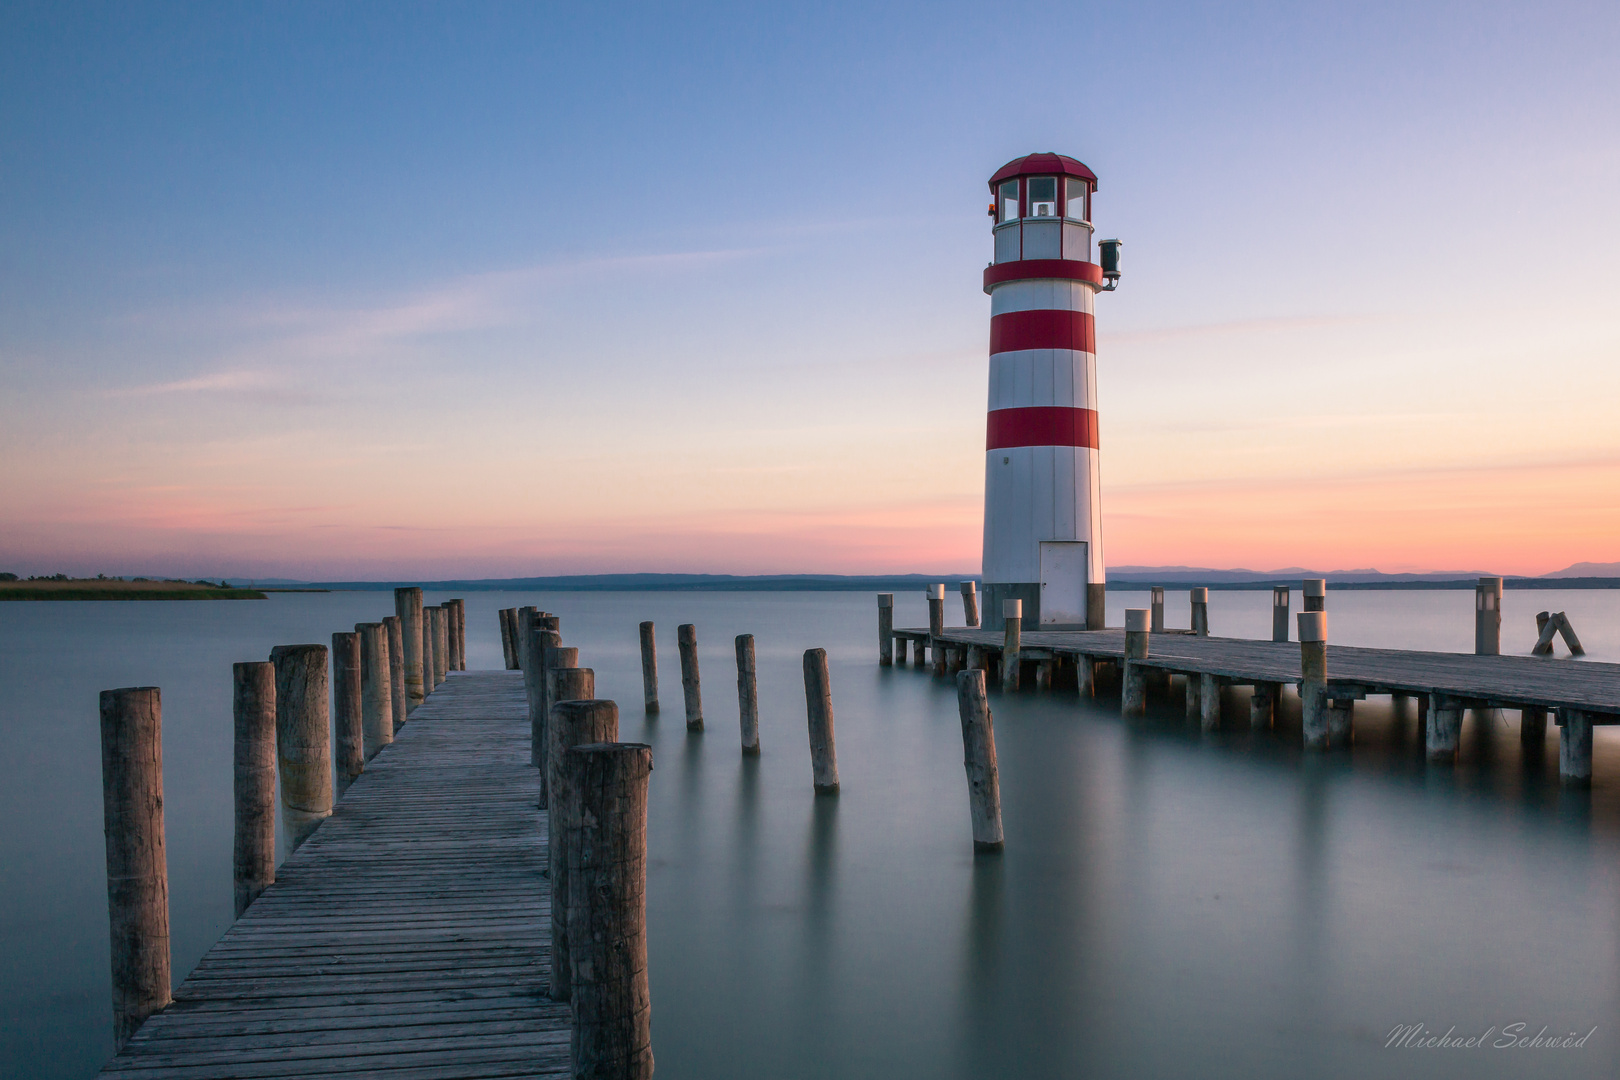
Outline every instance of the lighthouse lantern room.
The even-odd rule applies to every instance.
[[[1098,182],[1094,172],[1073,158],[1046,152],[1011,161],[990,178],[995,261],[984,272],[984,288],[991,298],[983,560],[986,626],[1000,628],[1004,600],[1020,599],[1026,629],[1101,629],[1104,624],[1104,569],[1101,534],[1093,306],[1095,294],[1117,285],[1118,241],[1102,241],[1105,267],[1092,260],[1092,205]]]

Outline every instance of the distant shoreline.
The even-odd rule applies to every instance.
[[[212,586],[170,582],[70,581],[19,581],[0,583],[0,601],[34,602],[89,601],[189,601],[212,600],[267,600],[266,592],[258,589]]]

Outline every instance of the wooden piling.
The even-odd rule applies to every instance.
[[[1425,737],[1427,761],[1434,764],[1455,764],[1459,751],[1461,727],[1465,703],[1457,699],[1438,694],[1430,694]]]
[[[498,609],[504,664],[506,670],[516,670],[518,666],[516,655],[514,609],[510,608]]]
[[[929,585],[926,591],[930,640],[936,640],[943,635],[945,627],[944,600],[945,588],[943,584]]]
[[[694,624],[681,624],[678,628],[678,648],[681,665],[686,727],[689,732],[700,732],[704,730],[701,700],[700,679],[695,628]]]
[[[334,735],[336,766],[336,793],[339,798],[361,773],[364,767],[362,662],[359,634],[351,632],[333,633],[331,647]]]
[[[1221,683],[1215,675],[1205,673],[1200,675],[1198,679],[1200,698],[1200,719],[1201,731],[1207,734],[1219,730],[1221,715]]]
[[[1585,651],[1572,626],[1565,612],[1559,611],[1554,617],[1558,627],[1558,631],[1573,656],[1580,656],[1585,655]]]
[[[443,606],[447,614],[448,632],[448,671],[466,670],[462,652],[462,639],[459,629],[461,599],[446,600]]]
[[[1125,613],[1125,644],[1123,664],[1121,710],[1123,717],[1139,717],[1145,715],[1146,693],[1145,670],[1142,665],[1132,662],[1146,658],[1149,654],[1149,640],[1151,633],[1150,613],[1148,609],[1127,609]]]
[[[988,703],[984,671],[968,670],[957,675],[958,702],[964,747],[964,761],[968,782],[970,813],[975,851],[1001,850],[1004,841],[1001,816],[998,768],[992,715]]]
[[[1302,733],[1305,750],[1313,752],[1326,751],[1329,747],[1326,689],[1327,617],[1323,610],[1307,610],[1298,614],[1297,618],[1301,657],[1301,674],[1300,693],[1302,709]]]
[[[577,667],[578,648],[562,648],[558,632],[540,629],[533,633],[531,641],[532,659],[535,663],[534,690],[529,698],[531,737],[531,762],[540,772],[539,808],[546,809],[549,805],[549,750],[551,737],[549,731],[550,710],[554,700],[551,696],[551,674],[560,667]],[[527,685],[529,677],[526,672],[525,679]]]
[[[1268,683],[1259,683],[1253,686],[1250,702],[1250,725],[1252,730],[1265,730],[1270,728],[1273,723],[1277,698],[1281,688],[1278,684]]]
[[[277,758],[281,789],[281,814],[293,851],[297,849],[332,812],[333,791],[327,663],[328,647],[309,644],[274,647],[270,656],[276,673]]]
[[[1017,691],[1020,681],[1022,605],[1021,599],[1008,599],[1003,601],[1004,637],[1001,665],[1001,682],[1003,692]]]
[[[655,633],[655,624],[650,621],[643,621],[639,628],[640,635],[641,667],[644,692],[644,712],[649,715],[654,715],[660,712]]]
[[[583,699],[579,700],[561,700],[553,704],[548,719],[548,782],[550,790],[549,820],[550,836],[548,859],[553,902],[551,906],[552,962],[551,997],[555,1000],[568,1000],[571,992],[571,975],[568,924],[569,905],[560,899],[569,896],[569,862],[567,856],[572,832],[580,826],[575,816],[580,806],[570,784],[571,777],[564,772],[564,754],[574,747],[586,744],[616,742],[618,735],[618,708],[613,701]]]
[[[170,947],[163,794],[160,690],[153,686],[102,691],[99,698],[104,806],[104,824],[111,949],[111,972],[115,1049],[121,1049],[148,1016],[165,1008],[171,1002]]]
[[[1273,642],[1286,643],[1290,638],[1290,610],[1291,592],[1288,586],[1273,586]]]
[[[1521,728],[1520,733],[1521,747],[1527,752],[1539,755],[1544,750],[1548,720],[1548,709],[1527,707],[1521,710]]]
[[[529,637],[528,645],[530,654],[521,665],[526,703],[531,729],[531,764],[540,767],[544,759],[543,745],[544,719],[546,714],[545,689],[545,675],[547,665],[544,652],[555,636],[543,636],[544,632],[536,630]],[[546,805],[542,798],[541,806]]]
[[[568,753],[571,828],[568,838],[568,890],[565,897],[554,893],[553,908],[567,903],[568,954],[571,967],[571,1040],[572,1076],[597,1080],[649,1080],[653,1075],[645,902],[647,853],[646,820],[652,753],[648,745],[597,742],[574,747]]]
[[[391,697],[392,682],[386,628],[380,623],[362,623],[356,625],[360,640],[361,690],[361,713],[365,760],[370,761],[382,748],[393,741],[393,711]]]
[[[839,789],[839,776],[837,767],[833,709],[831,697],[829,673],[825,649],[816,648],[805,651],[803,659],[803,673],[807,705],[809,744],[811,752],[814,790],[816,794],[836,794]]]
[[[442,684],[447,678],[449,671],[453,670],[450,665],[449,638],[449,609],[444,605],[437,605],[435,617],[435,660],[438,684]]]
[[[1191,629],[1196,636],[1208,636],[1210,632],[1208,610],[1209,589],[1205,587],[1195,587],[1190,590],[1191,618]]]
[[[1550,611],[1542,611],[1535,616],[1538,630],[1538,638],[1532,649],[1531,655],[1551,655],[1553,650],[1552,640],[1556,635],[1558,627],[1552,620]]]
[[[1095,680],[1096,662],[1092,656],[1082,654],[1076,657],[1077,696],[1083,699],[1095,697]]]
[[[1165,589],[1161,586],[1152,586],[1150,590],[1150,633],[1164,633],[1166,628],[1165,611]]]
[[[233,705],[234,739],[233,782],[234,808],[233,883],[235,917],[239,918],[258,895],[275,880],[275,789],[276,781],[275,678],[273,665],[267,662],[246,662],[233,664]]]
[[[976,628],[980,626],[980,616],[976,581],[964,581],[960,583],[960,588],[964,610],[965,623],[967,627]]]
[[[1560,781],[1562,786],[1569,788],[1589,788],[1592,782],[1593,730],[1590,715],[1582,711],[1570,709],[1560,709]]]
[[[560,634],[560,616],[549,613],[543,613],[540,618],[539,624],[541,629],[553,631]]]
[[[879,666],[890,666],[892,662],[893,642],[893,622],[894,596],[891,592],[877,596],[878,615]]]
[[[400,621],[402,640],[407,713],[423,701],[426,690],[423,678],[422,613],[422,590],[417,587],[395,588],[396,615]]]
[[[437,665],[434,654],[436,645],[435,608],[426,605],[422,610],[422,670],[424,697],[434,691],[438,686]]]
[[[754,638],[751,634],[736,635],[734,643],[737,663],[741,750],[744,755],[758,755],[760,750],[757,690],[757,677]]]
[[[387,637],[390,671],[390,700],[392,711],[392,728],[396,732],[404,726],[407,720],[409,701],[406,688],[405,665],[403,646],[404,641],[400,618],[396,615],[384,617],[383,622]]]
[[[1326,579],[1302,579],[1302,611],[1307,612],[1326,611],[1325,604]]]
[[[904,667],[907,662],[907,651],[908,643],[907,639],[896,636],[893,640],[894,653],[893,666],[900,667]]]
[[[1327,714],[1328,734],[1330,747],[1336,750],[1347,749],[1353,744],[1353,721],[1354,699],[1333,699],[1328,700]]]
[[[524,669],[529,657],[529,644],[530,638],[537,625],[540,613],[537,607],[531,605],[518,608],[516,616],[516,634],[518,666],[520,670]]]
[[[1476,586],[1475,655],[1500,655],[1501,621],[1501,604],[1503,593],[1503,578],[1481,576]]]

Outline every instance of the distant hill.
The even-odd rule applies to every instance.
[[[1433,571],[1417,573],[1384,573],[1373,568],[1325,571],[1294,567],[1263,571],[1244,569],[1221,569],[1180,566],[1118,566],[1108,568],[1109,582],[1139,581],[1151,584],[1186,583],[1196,585],[1249,584],[1295,582],[1303,578],[1323,578],[1333,583],[1424,583],[1469,580],[1488,575],[1489,571]]]
[[[415,585],[434,591],[811,591],[922,590],[927,584],[978,579],[978,574],[842,575],[738,575],[638,573],[634,574],[571,575],[531,578],[323,582],[305,583],[307,587],[346,591],[383,590]]]
[[[1604,577],[1620,577],[1620,562],[1595,563],[1591,562],[1579,562],[1562,570],[1543,575],[1544,578]]]

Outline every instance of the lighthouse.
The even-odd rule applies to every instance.
[[[1001,627],[1004,600],[1020,599],[1025,629],[1101,629],[1104,625],[1105,574],[1102,549],[1098,423],[1095,369],[1094,299],[1097,292],[1113,290],[1118,280],[1118,241],[1102,241],[1093,260],[1092,200],[1098,186],[1095,174],[1080,161],[1046,152],[1013,160],[990,177],[994,261],[984,271],[984,290],[991,298],[991,315],[982,574],[987,628]]]

